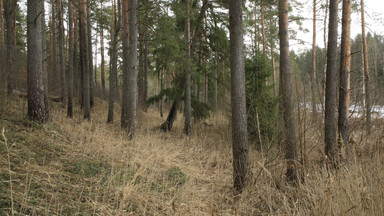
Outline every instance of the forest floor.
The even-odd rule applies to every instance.
[[[285,184],[284,177],[285,164],[280,148],[273,146],[261,154],[252,144],[250,154],[253,179],[240,196],[235,196],[232,179],[231,129],[228,118],[229,114],[215,112],[209,120],[194,124],[192,137],[188,137],[183,134],[183,117],[179,115],[172,132],[165,133],[157,129],[166,118],[160,118],[158,110],[149,109],[147,113],[139,113],[137,135],[135,140],[129,141],[120,128],[120,121],[110,124],[106,124],[107,103],[97,100],[90,121],[84,121],[80,110],[76,108],[73,120],[66,117],[66,110],[57,104],[53,104],[52,121],[45,124],[38,124],[26,118],[27,104],[25,99],[14,96],[2,98],[4,104],[0,109],[0,170],[0,215],[384,215],[384,131],[382,120],[377,122],[373,133],[368,137],[363,135],[361,126],[352,126],[354,131],[349,166],[331,172],[320,162],[323,160],[321,130],[320,124],[305,125],[306,136],[299,135],[308,146],[304,155],[305,167],[301,167],[305,181],[296,188]],[[119,119],[120,115],[117,106],[114,119]]]

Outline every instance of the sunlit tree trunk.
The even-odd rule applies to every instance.
[[[242,1],[234,0],[229,0],[230,42],[230,56],[231,78],[231,95],[232,117],[232,140],[233,162],[233,170],[234,186],[238,193],[242,191],[250,174],[248,137],[247,129],[246,108],[245,87],[244,54],[242,8]]]
[[[368,50],[366,38],[365,25],[365,11],[364,0],[361,0],[361,11],[362,31],[363,48],[364,64],[364,79],[365,93],[366,123],[366,130],[367,134],[369,134],[371,130],[371,99],[370,94],[371,96],[370,85],[370,75],[368,61]]]
[[[334,162],[335,158],[335,147],[337,136],[336,137],[337,127],[336,115],[337,109],[336,99],[337,81],[336,77],[337,71],[337,49],[338,27],[338,0],[330,0],[329,11],[329,32],[328,37],[327,60],[326,85],[325,108],[325,152],[331,162]]]
[[[294,114],[293,97],[291,80],[290,61],[289,46],[288,23],[288,0],[280,0],[279,5],[279,27],[280,49],[280,69],[281,83],[280,83],[282,95],[281,94],[282,109],[282,113],[284,122],[285,130],[285,158],[287,161],[287,169],[286,176],[288,182],[297,183],[298,177],[296,171],[297,156],[296,141],[295,117]]]
[[[345,156],[344,160],[348,160],[347,155],[348,157],[347,150],[349,138],[349,110],[350,88],[350,79],[351,57],[351,40],[350,36],[351,20],[351,10],[352,0],[343,0],[342,25],[341,53],[340,66],[340,74],[339,97],[339,113],[338,122],[339,142],[339,146],[341,151],[345,151],[340,155]]]

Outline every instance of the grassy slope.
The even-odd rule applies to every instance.
[[[192,138],[187,138],[182,134],[183,120],[179,115],[173,131],[169,134],[155,130],[163,121],[156,111],[151,110],[147,113],[139,115],[137,139],[133,141],[126,140],[119,127],[119,122],[112,124],[105,124],[107,105],[98,101],[92,115],[92,122],[83,121],[79,110],[75,110],[75,116],[73,120],[65,118],[65,109],[53,107],[53,121],[42,126],[26,119],[26,102],[23,98],[5,98],[7,105],[0,110],[0,129],[4,128],[7,141],[1,135],[0,140],[0,216],[18,212],[22,215],[236,215],[384,215],[384,169],[382,129],[368,141],[355,144],[351,151],[351,164],[349,168],[342,168],[336,173],[331,173],[317,164],[321,156],[321,145],[313,144],[315,151],[307,155],[306,180],[297,190],[283,184],[284,163],[279,156],[275,159],[279,149],[272,149],[267,157],[261,157],[257,151],[251,150],[253,180],[241,196],[235,197],[232,188],[232,170],[230,140],[230,131],[227,118],[221,114],[217,114],[206,124],[195,124]],[[315,133],[311,132],[315,135],[309,137],[308,143],[318,143]],[[369,143],[371,149],[366,151],[365,143]]]

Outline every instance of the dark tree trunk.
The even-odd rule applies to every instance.
[[[120,28],[120,22],[118,21],[120,18],[120,0],[118,0],[118,13],[117,17],[115,14],[114,19],[114,27],[112,31],[113,33],[112,43],[111,56],[111,68],[110,72],[109,89],[109,102],[108,115],[107,122],[109,123],[113,122],[114,114],[114,106],[116,86],[117,74],[117,46]],[[116,11],[114,7],[112,12]]]
[[[79,33],[79,21],[78,10],[73,10],[74,15],[73,16],[74,21],[73,28],[74,26],[73,33],[74,38],[73,43],[74,43],[73,48],[74,48],[73,53],[73,60],[74,58],[73,65],[73,71],[75,80],[74,81],[74,94],[76,93],[79,100],[79,103],[82,107],[82,91],[81,68],[79,56],[79,37],[78,39]]]
[[[88,53],[87,52],[88,60],[88,65],[89,79],[89,83],[90,101],[90,106],[91,108],[94,107],[94,100],[93,75],[93,60],[92,41],[92,34],[91,15],[91,1],[89,0],[87,2],[87,35],[88,33],[87,40],[88,45],[87,49]]]
[[[4,0],[4,6],[5,20],[7,32],[6,32],[7,54],[6,68],[7,70],[7,90],[8,94],[12,94],[12,93],[14,89],[14,75],[15,71],[14,67],[15,55],[15,46],[14,37],[15,29],[13,19],[15,13],[16,1],[14,0]]]
[[[185,109],[184,114],[185,118],[184,133],[188,135],[191,133],[191,79],[190,70],[189,68],[185,68]],[[189,14],[190,16],[189,7],[190,1],[186,0],[186,8],[185,29],[186,49],[186,55],[188,60],[192,59],[191,58],[191,46],[190,41],[191,43],[190,36],[190,23]]]
[[[129,74],[128,61],[129,55],[128,57],[129,51],[128,53],[129,43],[129,29],[128,8],[128,0],[122,0],[122,25],[121,25],[123,29],[122,35],[123,53],[123,74],[122,95],[122,101],[121,122],[121,128],[125,129],[128,128],[128,118],[127,114],[128,104],[128,80]]]
[[[1,28],[0,37],[0,59],[0,64],[4,67],[5,65],[5,59],[4,57],[6,53],[5,50],[6,43],[5,40],[5,35],[6,31],[5,29],[4,14],[3,0],[0,0],[0,30]],[[6,75],[7,77],[7,69],[6,67],[2,69],[0,73],[1,73],[2,76],[1,77],[2,81],[6,81],[7,80]]]
[[[350,87],[350,78],[351,56],[351,40],[350,36],[351,18],[351,0],[343,0],[342,25],[341,53],[340,66],[340,74],[339,97],[339,115],[338,122],[339,140],[339,144],[340,150],[345,158],[340,158],[348,161],[348,152],[349,128],[349,109]]]
[[[101,74],[102,92],[102,97],[105,98],[105,66],[104,49],[104,39],[103,16],[103,4],[101,0],[101,7],[102,11],[101,16],[100,35],[101,49]]]
[[[87,16],[86,12],[87,12],[85,0],[80,0],[79,3],[79,14],[80,20],[79,18],[80,24],[79,23],[80,29],[80,59],[81,69],[83,77],[82,82],[83,80],[82,86],[83,94],[83,100],[84,118],[90,120],[90,94],[89,75],[88,66],[89,68],[88,59],[88,54],[87,49],[88,41],[87,43],[88,38],[87,31],[87,25],[86,16]]]
[[[291,79],[289,47],[288,22],[288,0],[280,0],[279,5],[279,27],[280,49],[280,68],[281,84],[280,82],[282,97],[281,99],[282,103],[282,113],[285,126],[285,158],[287,161],[287,168],[286,177],[288,182],[294,183],[294,184],[298,182],[298,177],[296,171],[297,156],[296,141],[295,117],[294,114],[293,97]]]
[[[68,3],[68,11],[69,27],[68,31],[69,37],[69,45],[68,50],[69,54],[68,69],[68,103],[67,116],[72,119],[73,115],[73,69],[74,61],[73,34],[73,20],[72,3],[70,0]]]
[[[171,131],[173,126],[173,124],[176,118],[177,114],[177,109],[179,102],[178,100],[175,100],[170,110],[166,120],[161,126],[160,129],[162,129],[164,131]]]
[[[234,180],[234,186],[238,193],[242,191],[250,174],[248,137],[247,130],[246,107],[245,88],[244,55],[242,9],[242,1],[231,0],[229,1],[230,41],[230,54],[231,76],[231,94],[232,116],[232,140]]]
[[[42,54],[42,24],[41,20],[42,18],[41,14],[43,11],[43,0],[27,0],[27,40],[28,54],[27,63],[28,99],[28,116],[32,119],[39,122],[45,122],[46,120],[45,114],[44,91],[42,64],[43,59]]]
[[[60,85],[60,101],[62,102],[62,106],[65,107],[66,100],[65,99],[65,82],[66,84],[65,77],[65,62],[64,43],[64,28],[63,15],[63,11],[62,0],[59,0],[58,3],[59,26],[58,31],[59,54],[59,61]]]
[[[336,116],[337,108],[336,99],[337,81],[336,77],[337,71],[337,49],[338,27],[338,0],[330,0],[329,13],[329,33],[328,37],[327,60],[326,83],[325,112],[325,152],[331,162],[334,162],[335,150],[335,146],[337,137],[336,135],[337,127]]]

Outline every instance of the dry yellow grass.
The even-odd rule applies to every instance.
[[[194,124],[192,137],[186,137],[182,132],[184,119],[179,115],[172,132],[164,133],[156,129],[164,120],[159,117],[158,111],[150,109],[147,113],[139,113],[137,137],[132,142],[126,139],[118,120],[112,124],[106,124],[107,104],[98,100],[92,114],[92,121],[83,121],[80,111],[76,109],[74,119],[67,119],[65,110],[54,105],[52,122],[44,126],[35,126],[23,117],[25,113],[13,111],[25,103],[22,99],[16,99],[2,115],[17,115],[16,121],[3,118],[0,126],[5,128],[8,143],[13,146],[9,152],[10,160],[6,159],[7,152],[1,150],[0,175],[5,181],[0,188],[6,190],[0,197],[0,214],[11,214],[10,193],[13,197],[13,212],[28,215],[384,215],[384,177],[382,128],[378,128],[374,133],[362,142],[357,142],[351,150],[351,161],[349,167],[344,167],[335,172],[330,172],[319,163],[321,155],[321,137],[314,132],[318,130],[314,125],[307,133],[308,149],[317,149],[308,154],[305,181],[297,188],[285,185],[283,176],[285,164],[279,149],[274,146],[268,155],[262,155],[251,146],[250,156],[253,176],[251,182],[240,196],[236,196],[232,187],[232,158],[230,125],[225,113],[217,113],[205,123]],[[49,152],[42,154],[43,160],[36,159],[38,153],[26,154],[27,148],[21,148],[19,142],[25,142],[29,148],[49,148]],[[10,192],[9,170],[11,174],[13,188]],[[27,135],[23,140],[16,138],[23,133]],[[117,107],[115,117],[120,117]],[[4,139],[0,141],[3,149]],[[12,168],[7,169],[9,161]],[[366,148],[367,142],[372,148]]]

